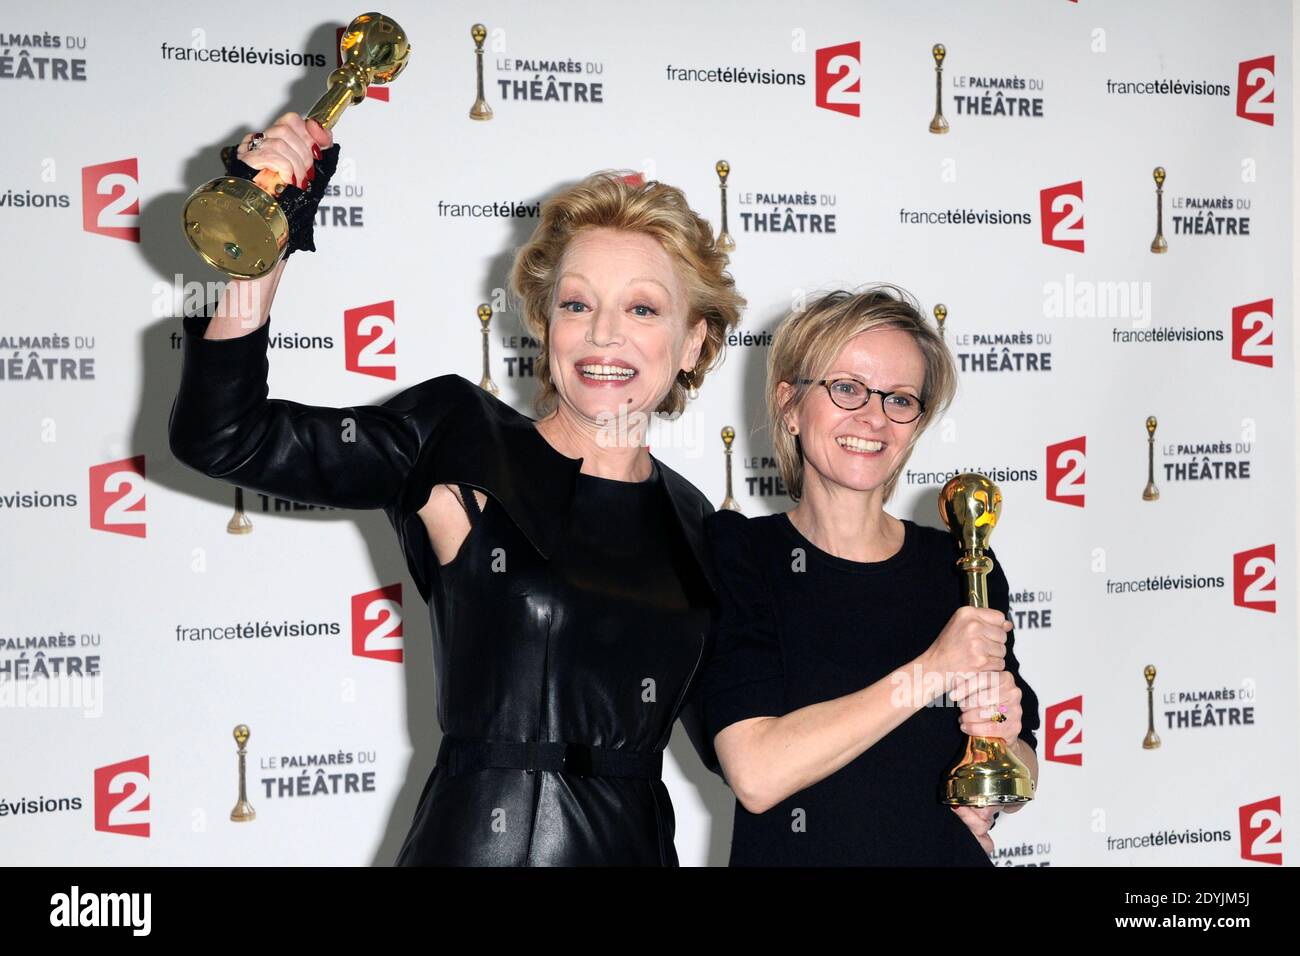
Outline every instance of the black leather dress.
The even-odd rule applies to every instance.
[[[701,526],[712,507],[694,486],[657,459],[647,482],[621,482],[580,474],[581,460],[564,457],[536,430],[534,422],[458,375],[442,375],[406,389],[380,405],[329,408],[267,398],[268,325],[237,339],[205,340],[206,317],[186,317],[182,377],[169,425],[171,449],[180,460],[212,477],[291,500],[349,508],[383,508],[397,532],[411,574],[431,613],[441,746],[397,861],[398,865],[677,865],[674,811],[660,776],[663,752],[678,718],[708,769],[721,773],[701,719],[696,680],[711,651],[717,590]],[[460,484],[472,527],[455,558],[439,566],[418,513],[435,484]],[[488,496],[480,514],[471,488]]]

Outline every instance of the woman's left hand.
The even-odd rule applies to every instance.
[[[959,681],[952,693],[962,711],[960,725],[962,732],[972,736],[1001,737],[1011,743],[1018,737],[1022,728],[1022,692],[1009,670],[980,672],[978,676],[979,685]],[[1006,717],[1004,721],[995,721],[990,718],[1000,712]]]
[[[968,827],[975,836],[987,854],[991,855],[994,851],[994,844],[988,833],[994,814],[998,812],[998,807],[990,805],[986,807],[953,806],[951,808]]]

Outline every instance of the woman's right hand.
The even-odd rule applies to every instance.
[[[952,690],[955,681],[964,673],[1005,670],[1007,633],[1013,628],[1010,620],[999,610],[966,605],[956,610],[933,643],[922,656],[924,665],[931,671],[944,674],[944,690]]]
[[[332,134],[314,119],[305,119],[297,112],[287,112],[264,131],[264,138],[257,150],[249,150],[249,144],[255,134],[249,132],[241,139],[236,154],[237,158],[254,169],[270,168],[275,170],[284,182],[301,189],[308,188],[315,171],[313,162],[320,157],[320,151],[329,148],[333,142]]]

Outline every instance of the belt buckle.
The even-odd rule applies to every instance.
[[[591,749],[585,745],[573,743],[567,743],[563,755],[561,772],[567,773],[579,776],[590,776],[592,772],[592,756]]]

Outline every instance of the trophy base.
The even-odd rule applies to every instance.
[[[1034,783],[1027,767],[1014,755],[1000,738],[968,737],[966,755],[958,765],[951,770],[944,784],[941,802],[945,804],[977,807],[1030,802],[1034,797]]]
[[[1025,803],[1033,800],[1033,784],[1031,778],[976,774],[951,777],[946,781],[942,800],[943,804],[976,807]]]
[[[247,534],[252,532],[253,528],[251,521],[246,515],[241,513],[229,520],[226,530],[230,534]]]
[[[186,238],[198,254],[213,267],[234,278],[258,278],[270,272],[278,261],[287,242],[289,228],[284,212],[276,200],[252,181],[235,177],[224,177],[206,183],[191,194],[184,207],[183,221]]]

